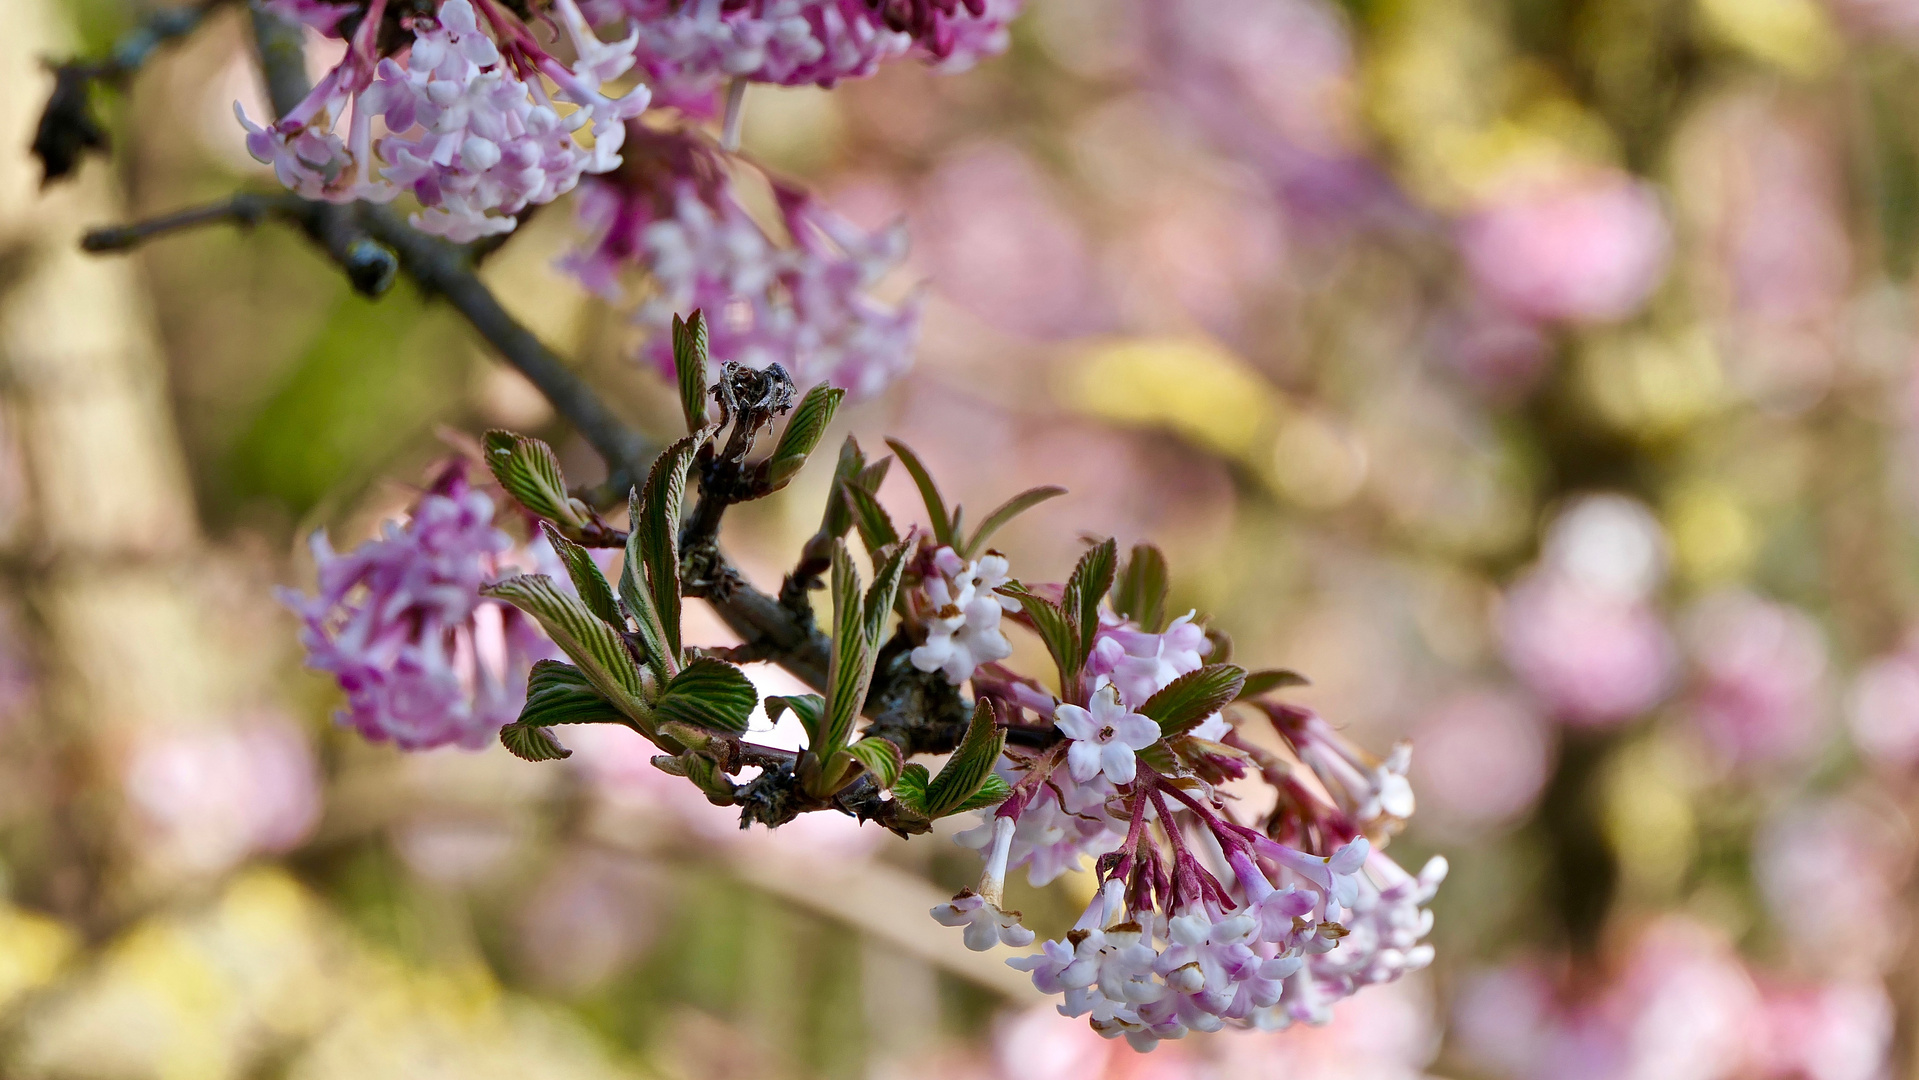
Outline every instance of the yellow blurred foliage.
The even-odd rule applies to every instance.
[[[1720,39],[1750,55],[1799,76],[1814,76],[1828,69],[1841,55],[1841,47],[1831,23],[1817,0],[1699,0],[1699,10],[1705,22]]]
[[[1685,486],[1668,498],[1665,517],[1679,572],[1694,585],[1709,585],[1741,578],[1749,571],[1757,553],[1758,534],[1750,515],[1733,493],[1722,486],[1702,481]]]
[[[1674,435],[1716,410],[1724,401],[1724,380],[1717,351],[1704,327],[1690,327],[1676,332],[1630,331],[1596,337],[1586,342],[1579,355],[1583,385],[1596,411],[1612,426],[1630,434],[1655,438]]]
[[[1696,818],[1689,798],[1688,777],[1697,771],[1681,748],[1657,736],[1642,739],[1624,749],[1608,761],[1601,788],[1601,819],[1606,838],[1619,859],[1622,888],[1629,893],[1654,899],[1672,896],[1681,885],[1691,863],[1697,839]]]
[[[11,907],[0,908],[0,1014],[11,1008],[26,994],[47,984],[61,972],[79,945],[78,935],[63,924],[49,917]]]
[[[1270,385],[1227,348],[1204,338],[1127,338],[1098,343],[1057,369],[1056,394],[1063,402],[1096,416],[1123,423],[1167,428],[1207,448],[1241,459],[1252,456],[1273,419],[1274,407]]]

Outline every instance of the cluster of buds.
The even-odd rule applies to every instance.
[[[1091,546],[1063,585],[1023,584],[988,542],[1009,520],[1063,491],[1036,487],[995,508],[968,532],[917,455],[893,440],[894,456],[871,461],[850,438],[841,452],[822,524],[776,603],[811,617],[810,589],[830,588],[830,652],[815,693],[765,699],[767,716],[795,715],[807,739],[796,754],[743,741],[758,695],[731,653],[685,642],[680,598],[742,587],[715,547],[720,511],[784,487],[809,458],[846,391],[819,384],[796,402],[787,374],[728,363],[710,386],[704,319],[674,324],[675,364],[688,436],[664,451],[630,501],[624,534],[568,490],[550,447],[500,431],[486,437],[487,461],[504,490],[537,518],[570,584],[537,573],[507,579],[482,590],[537,619],[569,661],[535,664],[522,710],[498,735],[513,753],[535,762],[568,756],[554,726],[614,722],[639,731],[662,751],[653,764],[694,783],[712,803],[740,806],[742,824],[779,825],[804,812],[834,809],[907,835],[929,832],[936,819],[979,810],[983,820],[959,839],[985,856],[981,881],[931,912],[976,950],[1033,945],[1036,936],[1004,902],[1007,873],[1022,866],[1037,885],[1093,860],[1098,892],[1070,933],[1010,962],[1100,1032],[1144,1049],[1192,1031],[1326,1022],[1332,1002],[1431,962],[1429,902],[1447,869],[1441,858],[1412,875],[1381,850],[1414,810],[1405,747],[1376,759],[1312,712],[1272,696],[1304,680],[1287,671],[1250,671],[1230,663],[1230,641],[1189,614],[1169,619],[1167,563],[1155,547],[1138,544],[1123,561],[1113,539]],[[875,495],[896,458],[918,486],[930,523],[899,528]],[[1036,634],[1057,668],[1050,683],[1012,670],[1008,623]],[[1273,788],[1273,810],[1242,821],[1222,786],[1241,780]],[[586,547],[625,549],[616,589]],[[762,429],[791,413],[769,456],[748,460]],[[856,531],[872,570],[864,586],[848,539]],[[938,773],[908,759],[923,752],[948,754]],[[682,501],[696,476],[699,502],[688,514]]]
[[[786,243],[777,242],[749,215],[728,178],[722,152],[695,132],[653,130],[634,123],[627,134],[628,161],[614,173],[583,183],[578,202],[586,240],[562,265],[592,291],[617,302],[623,295],[622,279],[630,269],[644,272],[649,284],[632,317],[648,331],[646,356],[665,370],[672,370],[669,329],[675,312],[697,309],[725,313],[708,327],[714,353],[762,370],[779,363],[802,385],[823,380],[863,398],[878,393],[909,365],[920,322],[917,297],[895,306],[877,299],[871,290],[906,257],[906,237],[900,225],[869,234],[836,215],[810,193],[771,177]]]
[[[359,15],[344,57],[293,110],[269,127],[256,124],[235,104],[252,155],[273,166],[281,183],[304,197],[338,202],[385,201],[410,192],[423,208],[411,218],[415,227],[461,242],[511,231],[521,210],[553,200],[576,186],[582,176],[616,168],[627,119],[638,116],[650,103],[650,90],[638,85],[615,97],[603,91],[633,66],[637,30],[616,43],[601,42],[572,0],[554,0],[552,16],[569,38],[576,59],[570,67],[546,52],[526,24],[498,0],[444,0],[432,14],[390,14],[388,0],[369,0],[364,9],[307,3],[291,13],[335,33],[349,14]],[[374,119],[378,118],[387,134],[374,140]],[[574,136],[590,127],[590,146]]]
[[[509,605],[482,597],[478,590],[510,574],[552,566],[552,553],[541,543],[522,548],[494,524],[494,499],[470,484],[464,460],[446,467],[416,502],[404,522],[387,522],[381,535],[344,555],[335,554],[324,532],[315,532],[311,544],[318,571],[318,593],[310,597],[285,589],[281,598],[301,616],[308,667],[333,674],[348,698],[336,719],[369,739],[416,751],[446,745],[483,746],[517,714],[526,694],[528,672],[534,661],[554,655],[553,645],[526,616]]]

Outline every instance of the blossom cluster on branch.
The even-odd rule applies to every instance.
[[[612,722],[640,731],[661,751],[654,765],[692,781],[712,802],[740,806],[742,825],[778,825],[804,812],[833,809],[910,836],[944,817],[978,810],[981,822],[957,838],[985,857],[981,881],[931,912],[975,949],[1030,946],[1036,937],[1003,902],[1007,873],[1022,866],[1037,885],[1091,861],[1101,887],[1071,932],[1009,962],[1099,1031],[1142,1048],[1195,1031],[1326,1022],[1333,1001],[1430,963],[1428,903],[1447,870],[1441,858],[1410,874],[1382,850],[1415,809],[1403,746],[1382,760],[1357,747],[1320,716],[1275,696],[1304,680],[1288,671],[1249,671],[1230,662],[1230,640],[1189,613],[1168,618],[1168,567],[1156,548],[1138,544],[1123,561],[1112,539],[1091,546],[1064,584],[1023,583],[988,541],[1006,522],[1062,489],[1033,488],[986,514],[969,534],[919,457],[893,441],[894,456],[871,461],[850,439],[842,451],[822,525],[782,595],[811,619],[810,589],[825,585],[831,600],[829,662],[816,694],[766,698],[767,715],[794,714],[808,737],[796,755],[743,741],[759,695],[726,651],[697,647],[682,637],[681,598],[740,587],[710,548],[724,506],[778,491],[806,463],[845,392],[820,384],[796,403],[785,372],[726,364],[710,386],[704,320],[697,314],[672,334],[688,435],[663,452],[630,500],[623,533],[569,491],[551,450],[538,441],[497,431],[486,438],[485,459],[503,489],[536,518],[563,571],[463,580],[467,599],[478,590],[536,619],[567,659],[531,665],[524,706],[488,721],[512,752],[535,762],[568,756],[557,727]],[[441,583],[449,557],[469,572],[505,543],[487,532],[485,505],[455,471],[415,509],[415,525],[323,569],[324,598],[306,609],[313,628],[331,611],[402,612],[381,579],[356,594],[341,562],[415,561],[418,579]],[[900,527],[874,495],[895,460],[920,489],[930,524]],[[1010,668],[1009,630],[1035,634],[1053,660],[1052,681]],[[1244,818],[1223,786],[1241,780],[1272,788],[1273,810]],[[899,684],[918,679],[946,689],[917,699],[951,704],[894,713]],[[341,637],[308,630],[315,665],[337,671]],[[438,546],[429,541],[457,504],[469,529]],[[586,545],[624,549],[616,586]],[[762,431],[791,411],[769,455],[750,457]],[[937,775],[910,757],[951,750]],[[866,585],[853,556],[854,533],[872,569]],[[410,642],[445,637],[428,622]]]

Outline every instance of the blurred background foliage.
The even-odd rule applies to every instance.
[[[245,154],[230,108],[261,93],[231,13],[147,68],[109,110],[116,157],[74,187],[39,194],[24,152],[0,164],[0,547],[0,896],[0,1058],[8,1075],[117,1078],[399,1076],[1574,1078],[1849,1080],[1919,1076],[1919,957],[1910,950],[1913,771],[1919,767],[1919,341],[1912,274],[1919,247],[1919,2],[1892,0],[1033,0],[1006,56],[954,77],[902,64],[833,91],[752,89],[744,149],[870,228],[904,216],[915,252],[891,292],[927,289],[926,325],[913,374],[838,422],[867,442],[899,435],[971,506],[1044,482],[1071,488],[1001,536],[1019,577],[1059,579],[1088,532],[1167,548],[1180,604],[1209,612],[1243,659],[1307,672],[1305,700],[1376,748],[1411,737],[1421,808],[1399,862],[1447,853],[1432,972],[1346,1003],[1331,1029],[1197,1039],[1141,1059],[1049,1014],[1015,974],[962,950],[924,911],[973,876],[972,855],[934,838],[912,845],[815,814],[771,836],[744,833],[616,734],[590,740],[565,766],[532,767],[494,750],[403,756],[332,728],[333,688],[299,667],[293,625],[270,586],[309,580],[308,533],[357,543],[465,436],[503,425],[553,440],[576,478],[594,479],[592,453],[450,313],[405,288],[368,302],[286,231],[206,229],[106,263],[72,252],[80,228],[271,182]],[[634,359],[635,330],[552,268],[577,235],[564,204],[539,212],[484,271],[504,301],[643,427],[670,430],[672,389]],[[35,55],[101,51],[146,9],[124,0],[16,0],[24,29],[4,51],[4,145],[22,148],[48,84]],[[818,470],[729,521],[729,548],[762,585],[774,583],[816,521],[827,478]],[[1061,931],[1091,891],[1087,873],[1011,897],[1042,933]],[[916,514],[899,476],[882,493],[896,517]]]

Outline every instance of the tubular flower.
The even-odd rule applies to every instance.
[[[932,555],[933,572],[925,576],[918,595],[925,612],[926,641],[911,652],[910,661],[919,671],[942,671],[955,686],[964,683],[980,665],[1008,658],[1013,649],[1000,630],[1002,613],[1018,609],[1017,602],[994,591],[1009,581],[1007,558],[994,552],[968,564],[949,547],[941,547]]]
[[[650,332],[645,355],[668,373],[673,369],[669,329],[674,313],[700,309],[713,313],[709,326],[711,355],[761,370],[777,362],[802,386],[825,381],[861,397],[876,394],[909,366],[920,323],[917,298],[894,307],[872,297],[871,288],[905,257],[905,234],[901,226],[871,234],[860,231],[802,191],[775,184],[788,245],[777,244],[747,213],[719,168],[714,152],[690,136],[628,131],[649,157],[611,179],[591,181],[582,192],[580,218],[588,233],[587,244],[561,264],[595,292],[617,299],[621,272],[630,266],[646,271],[652,287],[635,312],[635,320]]]
[[[424,208],[410,219],[417,228],[461,242],[512,231],[516,213],[570,191],[584,175],[616,168],[626,122],[648,107],[651,92],[640,86],[616,98],[602,93],[603,84],[631,68],[636,31],[617,44],[597,39],[572,0],[555,0],[554,13],[580,58],[569,68],[547,53],[523,23],[492,0],[444,0],[434,17],[409,17],[400,21],[413,37],[391,56],[375,54],[387,0],[372,0],[349,44],[347,55],[292,112],[270,127],[261,127],[240,113],[252,155],[273,165],[281,183],[305,197],[341,202],[363,199],[386,202],[404,191],[413,194]],[[328,13],[309,3],[302,10],[310,26]],[[592,146],[581,146],[573,134],[590,125]],[[374,142],[373,118],[380,117],[389,134]],[[344,140],[335,130],[342,115],[347,117]]]
[[[494,504],[486,494],[470,487],[463,463],[448,469],[416,503],[404,524],[387,523],[381,536],[344,555],[336,554],[322,532],[311,541],[320,575],[315,597],[283,589],[282,598],[300,617],[308,667],[332,673],[349,699],[336,720],[374,741],[390,741],[407,751],[447,745],[482,746],[519,713],[531,664],[556,652],[530,618],[505,603],[479,597],[478,588],[522,569],[536,569],[540,559],[530,550],[516,550],[510,537],[492,524]]]
[[[1035,702],[1033,686],[993,664],[975,679],[975,689],[1007,704],[1016,717],[1032,711],[1055,721],[1055,742],[1029,737],[999,762],[1010,796],[958,839],[988,859],[981,894],[1008,869],[1023,865],[1036,886],[1094,856],[1102,888],[1070,933],[1008,963],[1031,974],[1038,990],[1059,996],[1061,1014],[1086,1017],[1095,1030],[1148,1050],[1161,1040],[1233,1026],[1271,1029],[1328,1021],[1336,1001],[1430,964],[1431,901],[1447,870],[1442,858],[1411,875],[1378,848],[1414,811],[1404,746],[1382,760],[1364,751],[1311,711],[1270,700],[1241,703],[1166,727],[1136,710],[1174,680],[1202,668],[1212,647],[1190,613],[1156,632],[1111,612],[1104,614],[1071,702]],[[969,891],[933,913],[943,924],[966,927],[967,943],[976,950],[1006,940],[1004,914]],[[1264,822],[1237,821],[1217,783],[1245,775],[1251,765],[1280,792],[1276,808]],[[1288,759],[1237,737],[1234,724],[1263,717],[1292,752]]]

